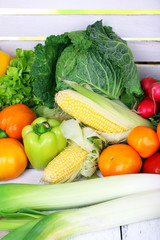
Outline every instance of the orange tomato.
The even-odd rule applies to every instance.
[[[18,177],[25,169],[27,165],[28,161],[22,143],[15,139],[9,138],[1,138],[0,141],[0,179],[1,181],[8,180]]]
[[[0,128],[6,132],[9,137],[16,139],[20,141],[22,140],[22,134],[21,136],[22,130],[26,125],[30,125],[36,118],[36,116],[35,112],[30,109],[29,107],[24,104],[14,104],[16,105],[12,105],[5,108],[0,112]]]
[[[157,126],[157,134],[160,142],[160,121]]]
[[[141,158],[137,152],[130,146],[126,144],[114,144],[104,149],[100,155],[98,162],[98,164],[100,171],[103,176],[108,176],[117,175],[128,174],[139,173],[141,169],[142,165],[142,161]]]
[[[150,157],[151,156],[159,150],[160,145],[157,133],[152,129],[148,127],[142,126],[137,126],[139,127],[135,127],[129,134],[127,140],[128,144],[134,148],[139,154],[141,157],[146,158]]]

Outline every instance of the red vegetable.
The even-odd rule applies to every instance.
[[[138,105],[137,108],[137,113],[143,117],[144,118],[148,118],[154,116],[159,110],[159,104],[158,102],[154,102],[154,101],[148,98],[143,99]]]
[[[149,100],[147,99],[151,100],[152,99],[148,96],[146,96],[141,100]]]
[[[145,79],[144,77],[141,81],[141,86],[145,94],[148,95],[149,93],[148,92],[151,85],[157,81],[153,78],[147,77]]]
[[[155,101],[160,101],[160,82],[156,82],[152,84],[149,89],[149,97]]]
[[[147,173],[160,174],[160,152],[158,152],[156,153],[144,161],[143,167],[142,169],[143,173]]]

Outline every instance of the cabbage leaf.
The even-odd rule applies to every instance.
[[[126,92],[127,94],[134,95],[142,95],[142,90],[140,84],[138,72],[136,66],[134,62],[133,55],[131,51],[127,45],[126,41],[123,40],[113,32],[111,27],[102,26],[102,21],[97,21],[97,22],[87,27],[86,31],[75,31],[67,34],[71,40],[71,44],[63,50],[57,62],[56,69],[56,89],[57,91],[65,89],[69,87],[62,81],[67,80],[74,81],[85,86],[89,86],[95,92],[111,99],[119,99],[122,93]]]

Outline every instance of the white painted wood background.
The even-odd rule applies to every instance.
[[[0,50],[7,52],[13,56],[14,56],[16,48],[31,49],[39,42],[44,42],[39,40],[35,41],[27,40],[23,41],[17,40],[6,40],[15,37],[46,37],[52,34],[60,34],[66,31],[85,29],[87,25],[94,23],[97,20],[103,20],[103,24],[112,26],[114,31],[121,37],[127,40],[128,44],[131,49],[140,74],[140,79],[146,76],[154,77],[160,80],[160,14],[136,15],[117,15],[115,14],[93,15],[18,15],[4,14],[6,8],[37,9],[78,9],[91,10],[95,9],[106,10],[160,10],[160,0],[136,0],[132,1],[124,0],[70,0],[44,0],[13,0],[0,0]],[[87,234],[82,236],[78,236],[70,239],[79,240],[139,240],[160,240],[160,219],[144,222],[143,222],[99,232]],[[28,169],[18,178],[7,182],[28,183],[41,184],[41,178],[42,172],[32,169]],[[0,232],[0,238],[7,233],[5,232]]]

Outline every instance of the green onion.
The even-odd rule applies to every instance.
[[[127,175],[122,175],[116,176],[106,177],[75,182],[63,184],[48,185],[20,184],[0,184],[0,191],[1,195],[0,200],[0,212],[15,212],[22,208],[27,208],[37,210],[52,210],[79,207],[90,205],[106,201],[106,200],[113,199],[127,195],[141,192],[146,191],[160,189],[160,175],[156,174],[129,174]]]
[[[124,225],[154,219],[160,217],[160,190],[154,190],[156,191],[144,192],[127,196],[102,203],[93,206],[77,209],[68,210],[55,213],[49,215],[38,222],[25,237],[24,240],[32,239],[33,240],[37,240],[41,239],[46,240],[50,239],[55,240],[62,240],[76,235],[83,234],[90,232],[99,231]]]

